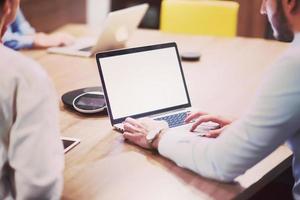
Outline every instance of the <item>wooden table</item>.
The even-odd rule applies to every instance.
[[[63,195],[63,199],[140,200],[150,200],[170,199],[174,200],[191,199],[247,199],[288,167],[291,162],[291,153],[285,145],[280,147],[265,159],[236,179],[236,183],[228,184],[206,179],[190,171],[178,167],[172,162],[155,154],[127,144],[119,133],[113,131],[108,118],[105,114],[86,116],[69,111],[60,103],[60,110],[61,118],[60,123],[62,135],[79,138],[82,143],[66,154],[64,178],[65,184]],[[258,39],[233,38],[193,37],[166,34],[156,31],[138,30],[128,43],[128,46],[137,46],[172,41],[176,41],[181,52],[188,51],[196,51],[202,53],[201,62],[183,62],[183,67],[193,106],[205,111],[238,117],[245,111],[260,82],[267,67],[287,48],[286,44]],[[44,51],[26,51],[24,53],[36,59],[48,72],[53,80],[59,96],[70,90],[91,86],[100,86],[100,81],[95,58],[83,58],[48,54]],[[78,25],[70,25],[61,29],[77,35],[87,34],[86,27]]]

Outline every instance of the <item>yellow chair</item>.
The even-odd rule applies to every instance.
[[[236,36],[237,28],[237,22],[239,6],[237,2],[230,1],[208,0],[163,0],[161,6],[160,30],[166,32],[178,33],[193,34],[202,35],[225,36],[231,37]]]

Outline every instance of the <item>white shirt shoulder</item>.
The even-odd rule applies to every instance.
[[[17,52],[15,52],[0,45],[0,52],[1,56],[0,65],[0,88],[1,86],[0,95],[0,166],[0,178],[0,199],[8,199],[12,198],[19,199],[59,199],[62,191],[63,181],[62,175],[64,166],[64,157],[62,143],[60,139],[58,115],[58,108],[56,94],[53,86],[46,73],[39,64]]]

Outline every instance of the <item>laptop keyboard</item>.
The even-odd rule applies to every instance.
[[[80,51],[87,51],[88,52],[92,50],[93,46],[89,46],[91,47],[87,47],[80,49],[78,50]]]
[[[166,116],[158,118],[155,118],[155,120],[161,121],[159,120],[164,120],[168,123],[169,127],[170,128],[180,126],[185,124],[185,122],[184,121],[187,116],[189,112],[181,112],[183,113],[178,113],[171,115]]]

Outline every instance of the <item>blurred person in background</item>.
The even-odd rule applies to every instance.
[[[65,33],[48,34],[40,32],[36,32],[35,30],[26,19],[20,9],[18,9],[15,21],[9,26],[3,37],[3,41],[4,45],[15,50],[26,49],[41,49],[50,47],[65,46],[70,45],[74,42],[74,38],[70,35]]]

